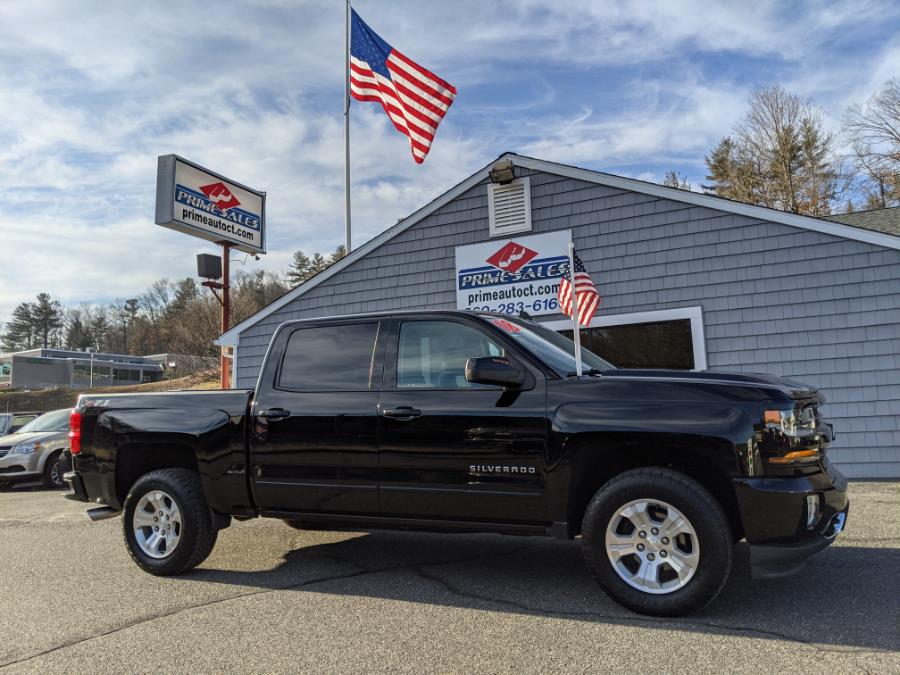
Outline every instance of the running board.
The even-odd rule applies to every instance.
[[[121,511],[112,508],[112,507],[108,506],[88,509],[87,514],[93,522],[99,521],[113,518],[121,514]]]

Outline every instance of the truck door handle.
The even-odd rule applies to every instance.
[[[271,409],[259,411],[257,414],[258,417],[269,420],[278,420],[290,417],[290,411],[280,408],[273,408]]]
[[[411,420],[418,417],[422,414],[421,410],[408,406],[399,406],[396,408],[383,410],[381,414],[385,417],[402,421]]]

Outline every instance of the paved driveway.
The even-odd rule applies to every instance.
[[[47,491],[23,488],[0,493],[0,672],[206,672],[389,671],[393,672],[708,671],[900,672],[900,483],[853,483],[849,528],[834,546],[813,558],[803,574],[786,580],[750,583],[746,546],[740,546],[731,582],[714,605],[685,620],[646,619],[622,609],[606,598],[584,570],[578,542],[482,535],[298,532],[276,521],[258,520],[236,524],[221,533],[215,551],[202,568],[181,578],[157,579],[134,567],[122,544],[120,519],[91,524],[80,505]]]

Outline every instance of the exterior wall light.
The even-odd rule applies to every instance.
[[[489,171],[489,176],[492,183],[499,184],[509,184],[515,179],[514,168],[512,161],[508,159],[497,161]]]

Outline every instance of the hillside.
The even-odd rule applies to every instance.
[[[23,410],[49,411],[73,406],[81,393],[128,393],[170,391],[192,389],[217,389],[219,385],[218,372],[200,372],[178,378],[151,383],[112,387],[96,387],[92,389],[80,389],[58,388],[46,390],[0,392],[0,412]]]

